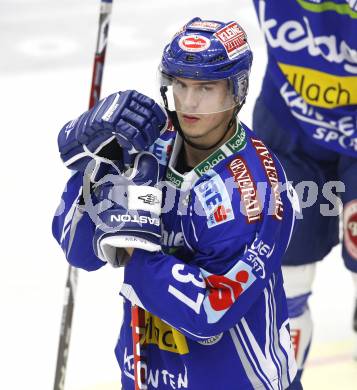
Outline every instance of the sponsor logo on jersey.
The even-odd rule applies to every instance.
[[[208,346],[213,345],[217,343],[222,339],[223,335],[223,333],[220,333],[220,334],[210,337],[210,338],[203,341],[198,341],[198,343],[203,345]]]
[[[164,229],[163,228],[162,235],[162,244],[167,247],[180,247],[184,246],[184,240],[183,233],[181,232],[168,231]]]
[[[173,139],[166,140],[158,139],[150,148],[149,150],[154,154],[162,165],[166,165],[171,153],[172,149],[172,147]]]
[[[141,200],[146,204],[152,205],[156,204],[159,204],[160,202],[158,198],[158,197],[153,194],[148,194],[140,196],[137,198]]]
[[[280,68],[296,92],[308,103],[320,107],[329,108],[333,108],[341,106],[357,104],[357,77],[345,76],[338,76],[329,74],[305,67],[296,66],[279,63]]]
[[[207,286],[209,286],[209,293],[208,297],[213,310],[218,311],[225,310],[232,306],[244,290],[243,285],[248,281],[249,277],[249,272],[243,270],[236,273],[234,279],[228,278],[222,275],[212,275],[206,278],[205,279]]]
[[[160,222],[159,218],[152,218],[147,216],[141,215],[120,214],[113,214],[111,215],[110,216],[110,222],[112,223],[117,222],[128,223],[128,222],[140,224],[140,225],[145,224],[149,224],[157,226],[160,226]]]
[[[265,270],[265,263],[272,255],[274,251],[274,246],[272,247],[267,244],[261,240],[255,239],[251,246],[247,250],[247,252],[244,260],[248,262],[252,268],[252,272],[259,278],[264,279],[266,275]]]
[[[228,214],[230,213],[230,210],[226,210],[226,208],[222,205],[218,205],[220,206],[217,206],[213,214],[214,218],[214,220],[218,223],[224,221],[228,218]]]
[[[243,126],[239,125],[239,128],[236,134],[229,140],[224,144],[234,153],[237,152],[243,148],[246,144],[246,137],[245,130],[241,127]]]
[[[143,384],[139,384],[139,389],[147,389],[149,385],[149,387],[153,389],[160,389],[164,388],[169,389],[187,389],[191,388],[189,383],[188,376],[188,370],[185,364],[184,364],[181,372],[177,370],[172,369],[168,370],[167,367],[149,368],[143,361],[140,368],[145,372],[145,376],[146,382],[144,387]],[[133,380],[134,376],[134,369],[135,363],[133,354],[129,355],[127,346],[125,347],[123,357],[123,374],[132,380]]]
[[[197,21],[188,25],[187,28],[198,29],[198,30],[209,31],[215,31],[222,25],[219,23],[207,21]]]
[[[240,26],[235,22],[233,22],[218,31],[214,34],[218,40],[222,43],[226,51],[229,58],[232,59],[238,56],[240,53],[248,48],[248,46],[245,33]]]
[[[203,207],[207,217],[207,224],[209,228],[216,226],[234,219],[234,215],[228,192],[225,185],[220,176],[216,175],[214,177],[198,185],[194,190],[199,200]]]
[[[198,165],[194,170],[197,174],[199,176],[201,176],[208,172],[211,169],[221,161],[225,159],[226,157],[225,153],[220,150],[218,150],[212,154],[205,160]]]
[[[166,180],[173,184],[175,187],[180,188],[181,188],[183,182],[183,178],[172,171],[170,167],[168,167],[166,173]]]
[[[301,3],[306,2],[315,4],[319,4],[324,0],[296,0]]]
[[[313,126],[312,132],[312,137],[317,140],[329,144],[336,145],[340,148],[347,150],[357,151],[357,137],[353,135],[355,131],[355,119],[353,115],[342,116],[335,120],[332,118],[326,118],[314,107],[308,104],[295,90],[288,81],[281,86],[280,91],[281,95],[294,116],[306,126]]]
[[[189,353],[189,349],[187,344],[186,337],[183,335],[181,333],[164,322],[159,318],[145,311],[145,337],[143,341],[149,344],[153,344],[157,345],[160,350],[164,350],[183,355]]]
[[[204,36],[200,35],[193,34],[191,35],[186,35],[180,38],[179,42],[178,43],[181,49],[187,52],[200,52],[208,49],[209,48],[211,43],[209,39]]]
[[[357,260],[357,200],[353,200],[344,206],[344,242],[346,249],[350,255],[353,259]]]
[[[334,11],[342,15],[346,14],[352,17],[357,18],[357,0],[345,0],[343,5],[337,2],[332,0],[296,0],[302,7],[312,12],[316,12],[318,13],[326,11]]]
[[[282,220],[283,214],[283,204],[281,199],[278,179],[278,175],[274,161],[270,153],[262,141],[258,139],[251,138],[253,145],[262,164],[272,189],[274,197],[274,217],[279,220]]]
[[[336,141],[340,147],[341,146],[344,149],[349,149],[354,151],[357,152],[357,137],[352,138],[348,136],[343,135],[337,130],[332,130],[327,128],[321,127],[317,127],[314,133],[313,134],[313,138],[317,140],[321,140],[327,143],[332,143]]]
[[[255,183],[253,181],[252,176],[248,167],[245,161],[242,157],[237,157],[232,160],[227,166],[227,167],[234,179],[237,184],[238,189],[241,195],[242,203],[244,210],[244,214],[248,223],[254,223],[261,220],[261,206],[257,196],[257,192]]]
[[[332,34],[325,36],[316,36],[312,30],[308,18],[304,18],[302,21],[290,19],[283,23],[273,18],[267,18],[266,11],[266,1],[259,1],[259,18],[262,30],[270,47],[275,49],[280,48],[288,52],[297,52],[307,50],[308,54],[313,57],[319,56],[329,63],[342,64],[345,71],[354,75],[357,75],[357,57],[351,54],[355,52],[354,48],[349,47],[347,43]],[[294,58],[299,58],[299,55]]]
[[[218,321],[244,292],[257,279],[252,272],[252,268],[247,264],[239,260],[232,269],[224,275],[218,275],[212,274],[203,269],[200,269],[209,290],[208,299],[204,299],[203,304],[207,317],[208,323],[214,323]]]

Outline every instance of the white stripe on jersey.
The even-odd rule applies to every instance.
[[[269,351],[270,352],[266,351],[267,353],[271,352],[270,356],[272,360],[276,366],[278,374],[276,378],[282,378],[282,364],[279,360],[278,356],[278,351],[275,349],[277,346],[278,335],[276,323],[276,306],[274,297],[273,292],[273,279],[275,283],[275,275],[273,275],[269,282],[268,287],[264,291],[265,301],[268,308],[269,306],[269,310],[267,313],[269,318],[266,318],[267,322],[269,325],[269,332],[270,340]],[[278,390],[282,390],[281,380],[278,379],[277,382]],[[283,357],[279,354],[281,358]]]
[[[70,209],[69,210],[66,215],[63,223],[62,232],[60,240],[61,245],[62,244],[68,232],[72,218],[76,208],[78,201],[78,200],[82,193],[82,187],[80,187],[78,195],[77,195],[72,204]]]
[[[268,287],[264,290],[265,304],[265,340],[264,353],[262,350],[249,327],[245,318],[242,319],[240,323],[230,330],[230,333],[247,375],[255,389],[262,386],[267,389],[280,390],[289,386],[291,382],[289,375],[293,370],[293,366],[290,368],[291,361],[290,356],[291,352],[284,343],[279,343],[279,336],[283,332],[287,332],[287,329],[278,329],[276,318],[276,305],[273,287],[273,279],[275,282],[275,274],[270,281]],[[286,326],[285,322],[282,327]],[[288,368],[290,372],[287,374]]]
[[[72,222],[70,226],[70,234],[66,252],[67,256],[68,256],[71,249],[79,221],[81,220],[83,216],[83,212],[79,210],[78,206],[77,208],[76,206],[73,214],[72,221]]]
[[[185,231],[183,227],[183,224],[181,215],[178,217],[182,220],[180,220],[182,235],[185,243],[188,249],[192,252],[194,252],[193,248],[192,248],[187,239],[185,235]]]
[[[234,328],[230,328],[230,332],[233,342],[235,346],[241,362],[244,368],[246,375],[248,379],[251,383],[254,389],[259,388],[264,388],[264,384],[256,373],[251,362],[248,358],[245,352],[242,344],[238,338],[237,334]]]
[[[245,350],[249,355],[251,360],[251,363],[254,364],[255,369],[259,376],[264,382],[267,389],[275,390],[273,386],[271,385],[271,381],[277,377],[277,372],[274,370],[272,370],[273,365],[271,364],[271,360],[265,356],[249,327],[245,319],[242,319],[241,323],[236,325],[236,328],[241,339],[243,343]],[[267,350],[267,346],[270,342],[270,340],[266,339],[265,351]],[[266,322],[266,327],[268,326]]]
[[[282,324],[279,329],[276,322],[276,304],[275,300],[272,300],[273,309],[274,327],[275,336],[274,339],[274,347],[280,362],[282,366],[282,385],[284,389],[290,386],[292,380],[290,377],[290,371],[295,367],[294,361],[294,357],[290,339],[290,335],[287,328],[288,324],[288,319]],[[272,285],[269,286],[272,288]]]

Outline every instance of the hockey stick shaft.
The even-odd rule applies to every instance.
[[[133,305],[131,310],[132,318],[132,330],[133,346],[134,368],[134,376],[135,390],[147,390],[147,385],[146,381],[147,377],[147,364],[145,353],[145,311],[137,305]]]
[[[112,7],[112,0],[101,0],[100,9],[99,26],[98,30],[97,39],[96,51],[94,61],[90,95],[89,108],[92,108],[97,101],[99,100],[102,83],[102,78],[103,74],[106,51],[110,20],[111,13]]]
[[[76,268],[69,265],[65,289],[65,296],[62,314],[61,325],[55,373],[54,390],[64,390],[68,356],[72,325],[72,321],[75,301],[75,296],[78,276],[78,272]],[[100,95],[106,50],[109,27],[112,5],[112,0],[101,0],[100,7],[100,14],[95,56],[94,58],[93,71],[90,94],[89,108],[93,107],[95,103],[99,100]]]

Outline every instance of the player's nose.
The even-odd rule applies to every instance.
[[[196,90],[192,88],[187,88],[187,90],[183,98],[182,105],[182,110],[185,112],[192,113],[197,112],[200,102],[200,98]]]

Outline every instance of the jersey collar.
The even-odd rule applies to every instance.
[[[221,161],[243,149],[246,144],[246,136],[245,131],[239,121],[237,121],[237,127],[235,132],[231,138],[226,141],[226,142],[190,171],[184,174],[180,174],[175,168],[181,147],[183,143],[182,137],[177,133],[166,172],[165,179],[170,185],[183,190],[191,188],[192,184],[198,180],[202,175],[206,174]]]

